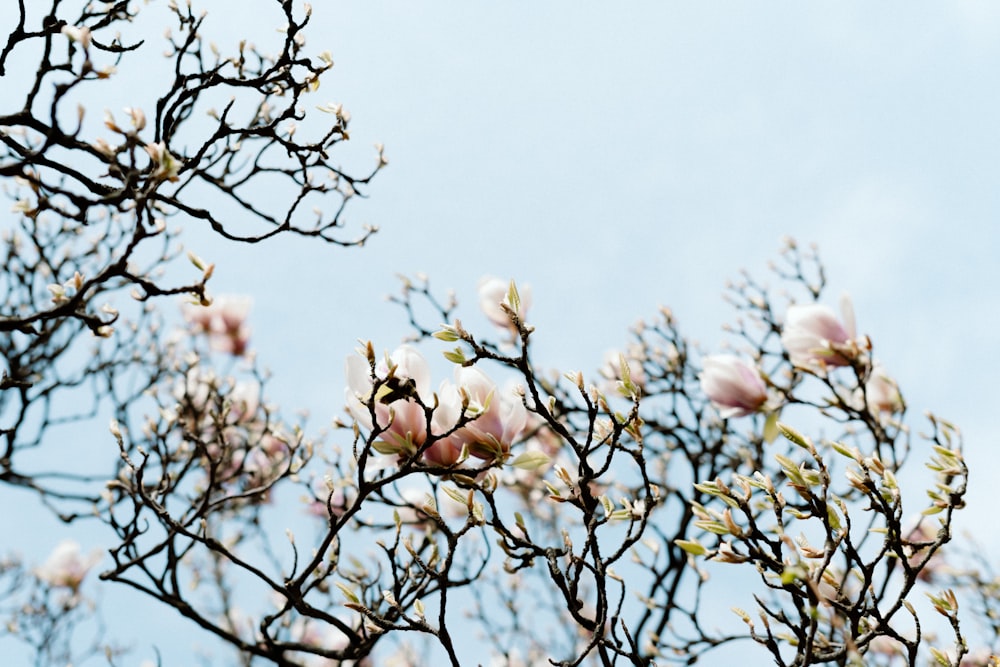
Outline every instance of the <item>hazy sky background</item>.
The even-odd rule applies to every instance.
[[[342,102],[353,116],[344,165],[366,168],[375,158],[373,143],[384,142],[390,165],[348,212],[349,219],[382,228],[364,250],[343,250],[299,239],[282,239],[257,247],[223,245],[189,227],[188,247],[216,263],[214,292],[253,294],[253,346],[275,374],[270,397],[287,408],[309,407],[318,426],[340,413],[343,402],[343,361],[361,337],[391,349],[407,331],[403,313],[382,298],[399,287],[394,274],[424,271],[439,288],[455,287],[469,325],[487,329],[475,306],[475,283],[486,273],[533,284],[537,361],[544,366],[593,373],[606,350],[624,344],[628,326],[668,304],[689,333],[714,350],[732,314],[720,297],[725,283],[744,267],[762,278],[784,235],[818,243],[828,269],[831,300],[845,290],[854,297],[858,323],[904,391],[917,429],[928,408],[961,425],[973,473],[970,507],[959,525],[979,528],[978,539],[998,550],[990,489],[999,471],[993,423],[997,398],[998,267],[1000,202],[1000,6],[987,2],[662,3],[368,2],[315,2],[309,53],[330,50],[337,64],[312,102]],[[229,49],[244,35],[272,36],[273,20],[232,1],[209,3],[205,31]]]

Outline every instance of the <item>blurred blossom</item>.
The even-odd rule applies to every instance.
[[[489,667],[540,667],[553,664],[542,654],[536,649],[530,650],[527,658],[521,656],[520,651],[515,647],[509,651],[504,655],[493,655],[488,664]]]
[[[64,25],[61,29],[61,33],[70,39],[71,41],[79,43],[85,50],[90,47],[92,40],[91,30],[87,27],[83,26],[78,26]]]
[[[404,642],[397,646],[393,653],[385,657],[382,663],[387,667],[421,667],[421,662],[419,659],[419,652],[413,647]]]
[[[858,355],[853,307],[848,295],[844,295],[841,301],[842,321],[838,319],[832,309],[827,306],[819,304],[793,305],[788,308],[781,336],[781,341],[794,365],[802,367],[833,367],[849,365],[851,360]]]
[[[865,393],[868,408],[874,412],[896,413],[901,411],[903,407],[903,401],[896,382],[886,373],[881,365],[876,362],[871,371],[870,376],[865,386]]]
[[[312,496],[306,498],[308,513],[321,518],[340,517],[346,509],[347,497],[343,488],[337,485],[331,490],[325,478],[317,478],[312,485]]]
[[[980,648],[966,654],[959,663],[959,667],[990,667],[998,663],[993,660],[993,654],[988,648]]]
[[[202,333],[208,336],[209,342],[213,349],[236,356],[243,356],[247,350],[251,331],[245,323],[253,301],[248,297],[235,296],[219,296],[208,306],[188,304],[184,305],[184,317],[190,323],[197,333]]]
[[[504,310],[501,304],[509,306],[508,297],[510,284],[502,279],[491,276],[486,276],[479,281],[478,291],[481,310],[494,325],[509,331],[516,336],[517,330]],[[532,291],[529,284],[518,286],[518,292],[520,299],[520,306],[516,311],[519,319],[523,322],[532,302]]]
[[[908,531],[904,531],[903,537],[908,564],[912,567],[917,567],[926,557],[929,546],[919,546],[923,544],[930,544],[937,540],[937,533],[928,526],[926,521],[920,520]],[[916,577],[927,583],[932,583],[937,575],[941,573],[947,566],[939,547],[924,565]]]
[[[872,639],[869,644],[868,653],[876,655],[888,656],[892,657],[896,656],[905,657],[906,655],[902,645],[897,641],[885,635],[881,635]]]
[[[746,416],[759,410],[767,400],[766,385],[758,370],[744,361],[732,355],[714,355],[703,358],[703,371],[698,375],[702,390],[720,412],[721,417],[726,418]]]
[[[290,450],[286,440],[269,433],[262,436],[258,445],[249,450],[243,461],[243,469],[247,476],[246,483],[249,488],[263,487],[273,481],[288,469]],[[269,500],[268,496],[263,500]]]
[[[400,518],[401,523],[418,527],[434,526],[434,522],[428,522],[429,517],[423,508],[427,505],[430,495],[427,490],[413,486],[404,486],[400,491],[400,504],[393,508]]]
[[[342,651],[350,648],[350,639],[334,625],[313,619],[298,618],[291,626],[289,630],[291,640],[307,646],[325,650]],[[357,661],[351,660],[342,661],[317,655],[299,654],[302,664],[311,667],[371,667],[371,658],[363,658]]]
[[[642,361],[643,352],[640,346],[632,346],[623,353],[616,350],[609,350],[604,354],[603,363],[599,370],[599,374],[605,381],[603,389],[606,393],[617,392],[619,387],[618,383],[623,381],[621,374],[621,357],[624,356],[629,368],[629,372],[632,382],[641,389],[645,386],[647,380]]]
[[[35,570],[35,575],[41,580],[55,587],[66,587],[76,592],[86,575],[101,559],[100,553],[96,550],[87,555],[83,555],[80,544],[70,538],[59,543],[54,549],[47,560]]]
[[[179,180],[179,172],[182,166],[181,162],[174,156],[169,151],[166,147],[165,143],[161,141],[157,143],[146,144],[144,148],[149,156],[154,166],[153,177],[160,180],[166,180],[174,182]]]

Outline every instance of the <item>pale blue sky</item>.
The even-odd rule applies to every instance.
[[[720,297],[724,282],[744,266],[762,277],[784,234],[821,245],[834,297],[846,289],[854,297],[859,329],[873,338],[878,355],[899,381],[915,417],[929,408],[963,426],[973,467],[971,505],[963,526],[989,516],[991,480],[999,473],[993,422],[997,374],[1000,190],[1000,6],[988,2],[634,3],[400,2],[315,3],[309,51],[331,51],[337,64],[313,101],[343,103],[353,117],[344,164],[367,168],[380,141],[391,163],[348,216],[382,228],[364,250],[340,250],[296,238],[251,248],[220,245],[189,228],[188,246],[218,265],[213,282],[216,293],[246,292],[255,296],[253,344],[275,375],[271,397],[287,408],[308,407],[320,425],[341,413],[344,359],[360,337],[390,348],[407,332],[402,314],[382,298],[398,286],[393,274],[425,271],[439,288],[455,287],[475,323],[475,282],[486,273],[533,284],[537,360],[545,366],[594,372],[605,350],[623,343],[627,326],[668,304],[691,334],[713,349],[731,313]],[[233,1],[212,3],[206,29],[234,42],[247,33],[265,40],[273,25]],[[1000,537],[981,531],[978,538],[1000,550]]]
[[[363,252],[342,252],[296,241],[231,254],[216,276],[217,290],[248,290],[257,296],[255,345],[276,371],[274,387],[324,420],[342,403],[342,360],[360,337],[391,348],[406,331],[401,313],[381,299],[397,286],[393,274],[424,271],[438,287],[455,287],[475,323],[475,282],[486,272],[533,283],[537,360],[545,366],[594,372],[605,350],[623,343],[628,325],[668,304],[687,330],[711,349],[724,340],[720,328],[732,315],[720,297],[725,282],[745,266],[761,278],[785,234],[819,245],[828,269],[831,299],[848,290],[854,298],[860,332],[869,334],[888,370],[897,377],[910,404],[915,431],[924,428],[920,414],[930,409],[963,427],[973,468],[970,508],[959,522],[993,550],[1000,550],[1000,536],[980,527],[992,518],[991,480],[999,473],[992,412],[996,394],[1000,231],[1000,123],[1000,7],[986,3],[628,3],[438,3],[377,2],[341,4],[333,12],[317,5],[310,45],[333,52],[336,69],[316,97],[342,103],[353,113],[351,158],[364,165],[374,142],[384,142],[390,165],[350,216],[383,229]]]
[[[485,272],[533,283],[539,361],[563,369],[595,369],[604,350],[622,343],[626,326],[665,303],[708,348],[718,344],[730,312],[720,297],[725,280],[745,267],[762,277],[784,234],[818,244],[827,264],[833,298],[847,290],[854,297],[860,330],[870,335],[888,369],[898,377],[915,416],[930,408],[964,427],[976,480],[988,480],[997,470],[991,427],[996,355],[1000,190],[1000,94],[994,80],[1000,64],[1000,7],[986,2],[924,3],[629,3],[627,10],[596,3],[444,3],[372,2],[317,6],[309,46],[334,53],[335,71],[317,94],[318,102],[343,102],[353,115],[351,160],[366,165],[374,142],[384,142],[390,163],[350,216],[383,229],[364,251],[339,251],[296,240],[227,254],[215,278],[217,290],[255,293],[255,344],[277,373],[277,383],[321,414],[340,405],[342,359],[360,337],[391,347],[405,331],[403,317],[380,297],[396,288],[394,273],[427,272],[438,287],[454,287],[474,312],[475,283]],[[973,496],[988,502],[984,484],[974,485]]]

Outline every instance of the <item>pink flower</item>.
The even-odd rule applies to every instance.
[[[396,349],[387,359],[376,366],[376,376],[381,380],[390,380],[380,386],[377,395],[373,396],[373,385],[370,368],[364,356],[354,355],[347,357],[345,371],[348,385],[345,391],[348,411],[357,422],[370,431],[376,426],[382,430],[379,442],[403,454],[415,451],[427,439],[425,409],[414,399],[418,397],[424,405],[433,405],[433,395],[430,388],[430,371],[426,361],[412,346],[404,345]],[[369,405],[373,405],[376,421],[373,425]]]
[[[311,486],[313,495],[306,498],[308,513],[325,519],[332,517],[340,517],[346,509],[348,501],[347,495],[341,486],[332,484],[321,478],[314,481]]]
[[[491,276],[487,276],[480,280],[478,291],[480,302],[480,308],[490,321],[499,328],[509,330],[516,335],[516,329],[502,305],[511,306],[508,300],[510,285],[502,279]],[[523,322],[532,301],[532,293],[530,285],[524,285],[518,288],[520,303],[516,311],[518,318]]]
[[[36,577],[54,587],[66,587],[76,591],[90,569],[100,561],[101,555],[96,550],[86,557],[82,554],[80,545],[76,541],[68,539],[59,543],[52,552],[46,562],[35,570]]]
[[[489,460],[503,459],[510,450],[511,445],[524,429],[527,421],[527,412],[521,400],[511,392],[499,392],[494,382],[477,367],[458,367],[455,372],[455,385],[442,387],[442,400],[439,409],[441,413],[440,421],[444,424],[456,424],[462,411],[463,393],[469,399],[465,415],[476,417],[453,434],[452,438],[460,450],[463,445],[468,445],[471,456]]]
[[[793,305],[788,308],[784,327],[781,336],[782,343],[794,365],[804,367],[832,367],[849,365],[852,359],[858,355],[853,307],[849,298],[846,294],[841,301],[843,324],[836,316],[832,309],[822,304]]]
[[[990,667],[996,663],[994,659],[994,653],[987,648],[981,648],[972,651],[964,656],[959,664],[959,667]]]
[[[296,619],[289,629],[290,639],[305,646],[324,650],[345,651],[350,648],[350,638],[332,624],[328,624],[314,619],[306,619],[301,617]],[[296,653],[296,657],[309,667],[371,667],[371,660],[367,657],[357,660],[339,660],[325,657],[315,654],[310,654],[303,652]]]
[[[870,376],[865,385],[865,393],[869,410],[874,412],[893,413],[900,412],[904,406],[902,398],[896,383],[884,370],[880,364],[876,363],[871,370]]]
[[[184,310],[185,319],[193,326],[196,332],[206,334],[213,349],[236,356],[243,356],[247,351],[250,333],[246,320],[253,301],[248,297],[219,296],[209,306],[187,305]]]
[[[281,437],[269,433],[262,436],[258,445],[249,450],[242,462],[243,470],[246,475],[246,487],[251,488],[261,487],[273,481],[287,470],[288,463],[289,449],[287,442]],[[269,500],[268,497],[261,500]]]
[[[714,355],[703,358],[703,369],[699,376],[702,390],[720,412],[723,418],[739,417],[751,414],[759,410],[767,400],[766,385],[758,370],[737,357],[730,355]]]
[[[446,466],[454,465],[458,461],[461,456],[462,444],[461,440],[453,436],[446,436],[432,443],[424,452],[423,456],[425,461],[433,465]]]

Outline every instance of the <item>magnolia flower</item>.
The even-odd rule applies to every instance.
[[[959,664],[959,667],[991,667],[999,663],[995,654],[989,648],[980,648],[970,652],[964,656]]]
[[[140,131],[146,127],[146,117],[142,109],[135,107],[127,107],[123,110],[130,117],[133,127],[136,131]]]
[[[461,458],[462,446],[462,441],[453,435],[438,439],[429,446],[424,452],[423,456],[425,461],[433,465],[446,466],[454,465]]]
[[[376,377],[384,381],[375,396],[370,368],[364,356],[354,355],[347,358],[345,368],[347,387],[345,391],[348,411],[354,419],[366,429],[371,430],[377,426],[380,431],[380,442],[400,453],[412,452],[424,443],[427,437],[425,408],[413,398],[418,397],[424,405],[433,405],[433,394],[430,387],[430,369],[425,359],[410,345],[402,345],[376,367]],[[372,421],[372,411],[370,407],[374,408],[375,422]]]
[[[455,386],[442,388],[440,410],[442,422],[456,424],[463,410],[463,402],[467,400],[466,415],[476,417],[450,436],[453,441],[469,447],[470,454],[479,458],[491,460],[502,459],[510,450],[511,445],[521,433],[527,423],[527,412],[521,400],[511,392],[500,393],[492,380],[477,367],[457,367],[455,373]]]
[[[247,487],[252,488],[263,486],[274,480],[288,468],[289,446],[284,439],[271,434],[265,434],[257,445],[248,452],[242,463],[243,469],[247,476],[246,483]],[[270,500],[269,496],[265,500]]]
[[[703,371],[698,375],[702,390],[720,412],[722,418],[741,417],[751,414],[759,410],[767,400],[766,385],[758,370],[742,360],[732,355],[714,355],[703,358]]]
[[[892,657],[897,656],[905,657],[906,655],[902,645],[894,639],[885,635],[880,635],[873,638],[869,644],[868,653],[878,655],[888,656]]]
[[[208,335],[210,344],[213,349],[236,356],[242,356],[247,352],[251,330],[246,323],[252,303],[250,297],[238,296],[218,296],[209,306],[186,305],[184,309],[184,318],[192,324],[196,331]]]
[[[152,144],[146,144],[144,148],[150,157],[155,167],[153,173],[153,177],[160,180],[168,180],[174,182],[179,180],[179,172],[182,166],[181,162],[169,152],[164,142],[160,142]]]
[[[92,40],[91,30],[87,27],[83,26],[76,26],[66,25],[61,28],[61,33],[74,42],[78,42],[85,50],[90,47]]]
[[[344,489],[326,478],[318,478],[311,484],[312,495],[305,498],[307,512],[312,515],[327,519],[331,517],[338,517],[342,515],[346,508],[348,500]]]
[[[865,385],[865,393],[868,409],[874,412],[895,413],[901,411],[904,404],[896,382],[886,373],[880,364],[876,363],[872,369],[868,380]]]
[[[841,301],[842,321],[838,320],[832,309],[827,306],[819,304],[793,305],[788,308],[781,337],[782,343],[794,365],[805,367],[817,366],[824,367],[847,366],[857,354],[855,323],[853,307],[849,297],[845,294]]]
[[[289,633],[291,640],[309,647],[319,648],[325,650],[341,651],[350,648],[350,639],[334,625],[300,617],[295,620],[289,629]],[[363,658],[357,661],[351,660],[337,660],[313,654],[307,654],[303,652],[295,655],[308,667],[371,667],[371,662],[369,658]]]
[[[76,592],[89,570],[99,562],[101,557],[99,552],[95,551],[85,557],[82,553],[80,545],[76,541],[67,539],[59,543],[51,553],[48,559],[39,567],[35,571],[36,576],[50,585],[56,587],[66,587]]]
[[[508,300],[510,288],[509,283],[497,277],[487,276],[480,280],[478,290],[481,310],[494,325],[516,334],[517,330],[503,306],[512,307]],[[518,318],[523,322],[532,301],[532,293],[530,285],[524,285],[518,288],[520,303],[516,311]]]

